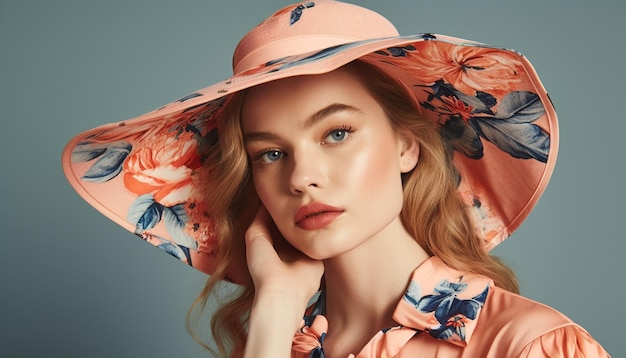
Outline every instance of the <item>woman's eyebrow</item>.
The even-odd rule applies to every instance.
[[[333,103],[317,111],[306,118],[304,122],[304,127],[309,128],[325,118],[339,112],[345,112],[362,113],[362,111],[356,107],[347,104],[339,103]],[[270,132],[251,132],[244,135],[244,142],[256,141],[271,140],[278,139],[278,136]]]
[[[334,114],[338,112],[346,111],[348,112],[361,113],[361,110],[353,106],[341,103],[333,103],[317,111],[305,119],[304,126],[305,128],[309,128],[321,120]]]

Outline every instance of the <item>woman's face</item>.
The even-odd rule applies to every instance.
[[[401,227],[398,215],[402,207],[402,192],[401,173],[411,171],[417,160],[417,145],[408,146],[396,135],[381,107],[356,78],[346,70],[338,70],[323,75],[301,76],[276,81],[255,87],[246,93],[242,113],[242,126],[246,150],[250,158],[254,184],[261,201],[267,209],[281,233],[293,246],[314,259],[328,259],[353,249],[377,235],[392,235]]]

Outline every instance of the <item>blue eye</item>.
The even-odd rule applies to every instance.
[[[332,143],[336,143],[344,141],[348,136],[351,131],[351,129],[347,128],[339,128],[341,129],[336,129],[329,132],[325,138],[328,142]]]
[[[262,161],[266,163],[271,163],[276,161],[283,157],[284,153],[278,150],[270,150],[260,154],[262,155],[258,158]]]

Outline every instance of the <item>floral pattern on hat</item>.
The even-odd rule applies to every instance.
[[[545,115],[545,109],[538,95],[530,91],[520,90],[520,73],[523,69],[521,62],[510,52],[491,49],[480,46],[457,46],[426,41],[417,48],[412,46],[390,48],[375,52],[379,55],[395,57],[393,64],[412,72],[420,83],[411,84],[418,88],[423,88],[424,94],[417,94],[420,104],[425,110],[435,113],[443,137],[453,149],[473,159],[480,159],[483,155],[482,138],[494,144],[501,150],[516,158],[533,159],[546,163],[550,146],[550,135],[539,126],[533,123]]]
[[[215,256],[215,230],[202,196],[206,195],[204,171],[199,170],[210,147],[217,139],[214,126],[228,95],[252,86],[293,75],[327,72],[357,58],[375,65],[400,80],[412,91],[419,111],[438,127],[452,155],[458,174],[459,195],[468,208],[478,234],[487,249],[492,248],[509,235],[527,214],[545,185],[554,162],[548,163],[552,147],[551,134],[556,128],[556,118],[552,108],[547,112],[548,101],[526,60],[516,52],[429,33],[383,39],[370,39],[342,44],[307,53],[279,58],[248,69],[225,81],[190,94],[139,118],[93,130],[76,142],[71,150],[71,164],[63,163],[76,179],[71,180],[87,199],[114,220],[127,227],[129,223],[137,235],[192,265],[190,250],[202,250],[204,255]],[[513,195],[499,188],[512,185],[499,182],[522,174],[523,188]],[[498,169],[513,169],[501,179],[498,172],[490,172],[487,163],[500,162]],[[300,10],[299,16],[310,10],[306,7]],[[505,153],[511,159],[505,159],[498,153]],[[124,198],[118,202],[111,197]]]
[[[134,197],[128,208],[126,219],[135,225],[135,234],[172,255],[190,264],[189,249],[198,249],[198,243],[208,241],[214,236],[213,229],[202,200],[198,198],[200,169],[207,150],[215,140],[212,118],[221,107],[225,99],[222,98],[197,107],[190,108],[177,115],[162,119],[159,125],[141,126],[130,130],[122,123],[117,128],[86,138],[75,147],[72,153],[72,161],[76,163],[89,162],[90,166],[80,179],[95,183],[104,183],[114,180],[121,180],[127,193]],[[164,226],[169,239],[148,232],[160,224]]]
[[[299,21],[301,16],[302,16],[304,10],[315,6],[315,2],[305,2],[307,3],[300,4],[293,10],[291,11],[290,16],[290,25],[292,25]]]
[[[483,155],[481,138],[494,144],[515,158],[533,159],[546,163],[550,146],[550,136],[544,129],[533,123],[545,115],[545,109],[538,94],[524,88],[519,74],[524,72],[522,63],[512,51],[498,50],[478,44],[468,44],[464,46],[432,41],[438,37],[430,33],[404,37],[406,38],[427,40],[401,47],[392,47],[376,51],[375,55],[382,56],[379,61],[389,63],[413,74],[416,82],[410,85],[423,89],[424,95],[417,94],[417,98],[424,98],[420,103],[424,110],[435,112],[443,135],[449,145],[469,158],[480,159]],[[371,41],[360,41],[329,48],[302,56],[290,56],[266,63],[250,71],[245,75],[270,73],[304,65],[337,55],[344,51]],[[393,63],[384,57],[393,57]]]
[[[528,191],[528,197],[532,196],[533,186],[541,181],[541,171],[548,162],[551,149],[551,131],[556,129],[547,120],[546,108],[532,80],[526,76],[528,71],[522,56],[512,50],[496,49],[480,44],[456,44],[439,40],[438,35],[424,36],[425,41],[382,49],[364,57],[374,63],[384,63],[383,69],[391,73],[404,72],[399,76],[412,92],[424,116],[431,119],[438,128],[454,160],[460,197],[466,205],[475,225],[478,236],[482,238],[484,246],[488,249],[492,248],[509,235],[519,224],[519,210],[527,210],[527,202],[520,201],[512,195],[495,190],[503,185],[523,167],[527,175],[532,172],[539,174],[518,187]],[[497,160],[503,163],[505,159],[498,153],[507,153],[511,158],[511,166],[504,171],[490,173],[485,163]]]

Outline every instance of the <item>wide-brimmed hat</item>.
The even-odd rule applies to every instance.
[[[400,37],[392,24],[379,14],[355,5],[326,0],[300,2],[279,10],[249,32],[237,46],[233,59],[234,75],[228,79],[194,92],[153,111],[132,119],[95,128],[73,138],[63,151],[63,168],[70,183],[85,200],[109,218],[140,237],[190,265],[210,274],[211,260],[215,255],[215,231],[202,196],[206,193],[206,181],[200,173],[208,150],[215,149],[210,144],[217,139],[215,128],[230,94],[267,82],[293,76],[326,73],[357,59],[373,65],[400,82],[414,95],[419,112],[436,126],[454,154],[453,161],[459,175],[458,193],[466,205],[479,236],[487,249],[491,249],[510,235],[527,216],[545,189],[556,160],[558,137],[557,116],[547,94],[529,61],[518,52],[452,37],[428,33]]]

